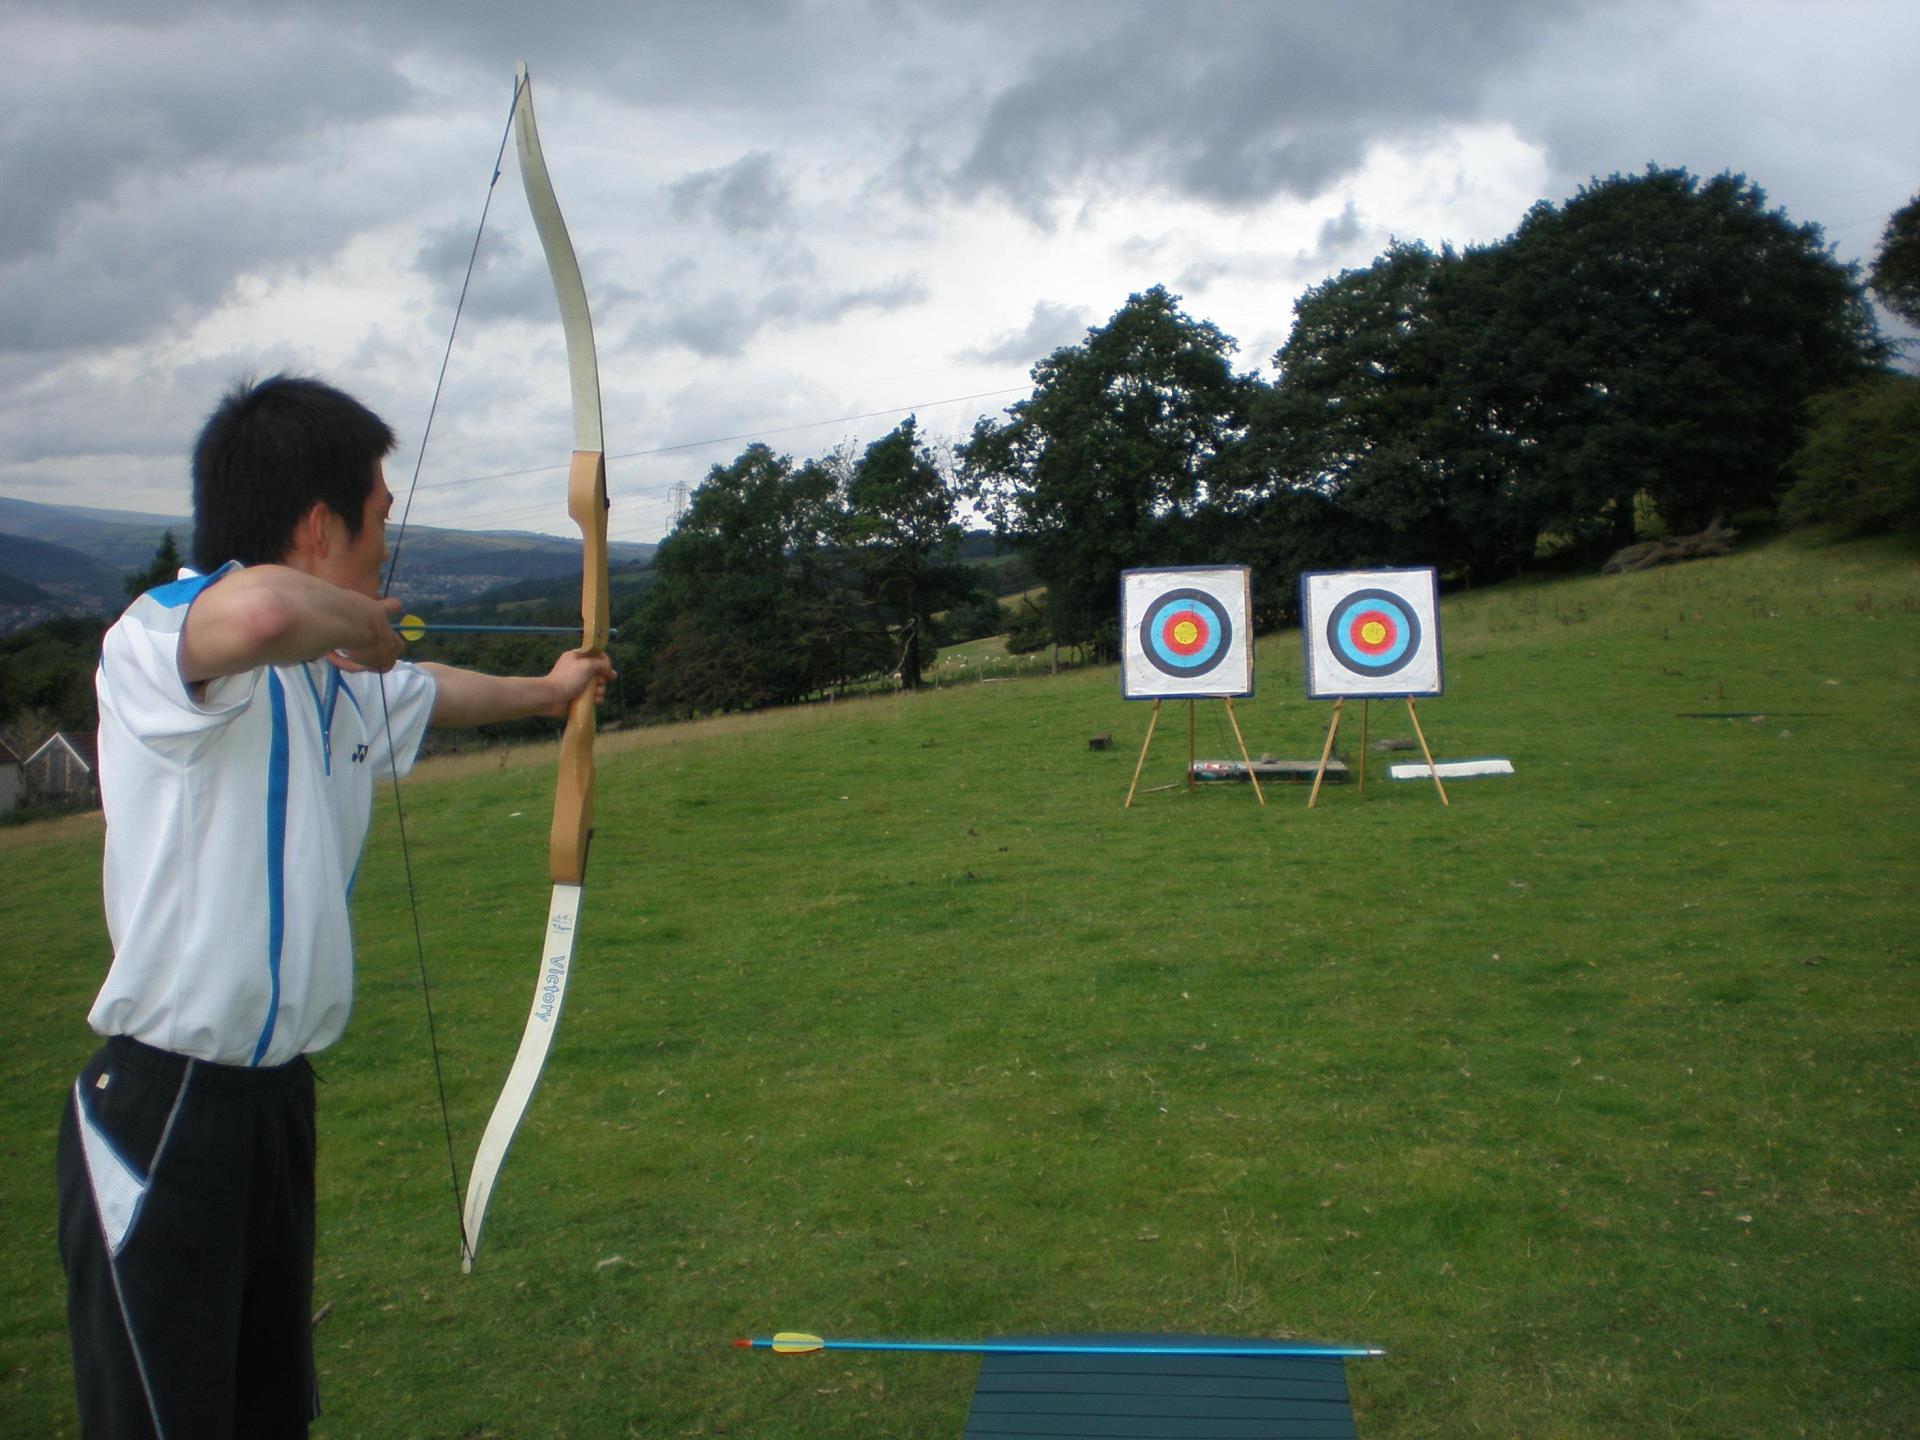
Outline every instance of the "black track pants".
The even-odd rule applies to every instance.
[[[58,1143],[59,1245],[68,1284],[69,1321],[83,1440],[273,1440],[305,1436],[318,1409],[311,1336],[315,1140],[313,1075],[304,1059],[266,1070],[213,1065],[115,1037],[87,1062],[67,1099]]]

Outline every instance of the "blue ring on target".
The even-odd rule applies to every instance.
[[[1403,597],[1385,589],[1367,588],[1350,592],[1335,605],[1326,623],[1326,638],[1332,655],[1349,670],[1364,677],[1384,677],[1395,673],[1410,664],[1421,649],[1422,633],[1418,615]],[[1363,628],[1370,619],[1381,623],[1386,633],[1377,641],[1369,643]]]
[[[1137,631],[1146,660],[1161,672],[1177,678],[1196,678],[1212,671],[1225,661],[1234,632],[1230,615],[1218,598],[1198,588],[1184,587],[1166,591],[1149,603]],[[1184,640],[1176,631],[1182,617],[1190,619],[1197,629],[1191,640]]]

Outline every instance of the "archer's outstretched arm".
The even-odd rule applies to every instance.
[[[503,677],[426,662],[419,667],[430,674],[436,683],[436,697],[430,719],[432,726],[465,727],[539,716],[563,717],[574,699],[590,685],[595,687],[596,699],[603,697],[605,683],[616,675],[607,656],[570,651],[562,655],[546,677]]]

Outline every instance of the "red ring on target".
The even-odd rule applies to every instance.
[[[1347,622],[1347,636],[1354,648],[1369,655],[1379,655],[1389,650],[1397,643],[1399,628],[1394,616],[1382,609],[1368,609],[1351,614]]]
[[[1183,609],[1165,614],[1160,621],[1160,639],[1168,651],[1184,656],[1196,654],[1207,645],[1210,637],[1210,626],[1207,618],[1195,609]]]

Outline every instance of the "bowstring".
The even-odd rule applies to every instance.
[[[454,1209],[463,1255],[471,1252],[464,1219],[464,1198],[451,1127],[450,1111],[445,1083],[409,847],[384,671],[379,686],[399,839],[434,1074],[452,1186]],[[478,253],[521,98],[522,86],[517,77],[513,97],[488,184],[435,384],[381,592],[383,601],[391,593],[432,430],[445,384],[455,338],[477,264]]]

